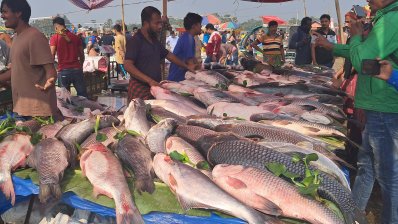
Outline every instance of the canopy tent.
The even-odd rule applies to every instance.
[[[105,6],[114,0],[68,0],[72,3],[78,7],[84,9],[91,10],[104,7]]]
[[[240,26],[239,25],[233,22],[226,22],[228,23],[223,23],[219,25],[219,29],[224,29],[222,30],[231,29],[236,29]]]
[[[262,16],[263,23],[266,24],[267,24],[272,21],[276,21],[278,24],[279,25],[283,25],[287,24],[287,22],[279,17],[275,16]]]
[[[206,25],[210,23],[214,25],[218,25],[221,24],[221,20],[216,16],[211,14],[204,16],[202,16],[202,25]]]

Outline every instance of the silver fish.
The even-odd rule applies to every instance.
[[[145,103],[142,99],[133,99],[130,103],[124,114],[125,124],[126,131],[127,130],[136,131],[142,135],[146,135],[150,128],[149,122],[148,122],[146,114],[147,107]]]
[[[172,134],[177,125],[177,121],[173,119],[169,118],[164,120],[163,120],[156,125],[151,128],[148,133],[145,140],[151,151],[155,153],[161,152],[165,153],[166,151],[166,141],[168,137]]]

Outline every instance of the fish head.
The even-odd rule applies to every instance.
[[[146,109],[146,105],[144,100],[137,98],[138,99],[133,99],[129,104],[129,105],[124,114],[124,118],[127,120],[131,120],[128,118],[132,118],[138,111],[145,111]]]
[[[231,141],[240,140],[241,138],[232,133],[218,133],[216,134],[206,135],[201,137],[197,142],[198,148],[202,155],[206,158],[209,150],[213,145],[218,143],[221,142]]]
[[[161,95],[162,94],[170,95],[171,93],[172,92],[168,90],[158,86],[152,86],[150,90],[151,94],[156,97],[157,96]]]

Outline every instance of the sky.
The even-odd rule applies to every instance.
[[[303,18],[304,14],[304,7],[303,0],[295,0],[285,3],[259,3],[247,2],[239,0],[174,0],[168,4],[168,17],[183,18],[189,12],[194,12],[203,15],[214,13],[218,13],[222,15],[229,14],[238,17],[239,22],[243,22],[252,19],[257,19],[263,15],[269,15],[278,16],[287,20],[293,17]],[[103,23],[109,18],[115,21],[121,19],[121,7],[119,6],[122,0],[115,0],[109,4],[107,8],[93,10],[89,12],[80,9],[67,0],[28,0],[32,8],[32,18],[45,17],[53,16],[57,14],[65,15],[70,19],[73,24],[88,24],[92,22]],[[125,19],[127,24],[134,23],[140,23],[140,13],[143,8],[150,5],[162,9],[162,4],[160,0],[124,0],[125,4]],[[308,16],[313,16],[318,17],[325,13],[329,14],[336,19],[335,0],[306,0],[307,12]],[[343,15],[354,5],[367,5],[366,0],[340,0],[341,11]]]

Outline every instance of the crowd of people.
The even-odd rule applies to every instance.
[[[84,51],[90,55],[98,54],[97,45],[113,45],[116,51],[115,59],[124,77],[130,77],[128,91],[129,100],[136,98],[151,99],[150,87],[159,85],[162,80],[161,73],[161,61],[167,59],[171,63],[168,79],[174,81],[182,81],[187,70],[194,72],[201,68],[202,60],[201,52],[204,47],[207,54],[204,63],[238,64],[238,38],[234,32],[219,32],[213,24],[207,24],[202,31],[202,16],[195,13],[188,13],[184,19],[185,32],[178,37],[173,31],[166,41],[166,47],[160,42],[159,34],[167,21],[158,9],[150,6],[143,9],[141,13],[141,28],[134,29],[132,33],[122,31],[127,29],[118,24],[113,27],[113,33],[108,29],[100,39],[95,31],[85,35],[76,35],[68,30],[63,19],[58,17],[53,20],[55,34],[48,40],[41,32],[29,25],[31,10],[27,0],[1,0],[1,15],[6,27],[14,30],[16,34],[11,48],[4,42],[0,41],[0,63],[4,65],[0,75],[0,83],[11,83],[15,113],[26,118],[36,116],[45,117],[58,115],[55,88],[56,79],[64,87],[69,88],[73,83],[78,95],[86,96],[82,68],[85,57]],[[336,34],[330,27],[331,19],[329,15],[320,16],[321,28],[311,31],[312,19],[307,17],[302,20],[297,32],[291,38],[289,48],[296,50],[295,64],[300,65],[313,64],[332,68],[336,57],[345,57],[344,68],[336,73],[334,80],[334,86],[347,92],[346,105],[345,110],[349,118],[358,122],[348,124],[350,138],[363,146],[357,155],[351,154],[351,159],[358,158],[358,169],[352,191],[355,200],[364,213],[376,179],[381,187],[383,207],[382,223],[398,223],[398,22],[398,0],[368,0],[374,18],[369,21],[359,18],[353,11],[346,14],[346,30],[349,35],[347,43],[337,43]],[[284,35],[278,31],[278,22],[270,21],[266,32],[259,32],[249,47],[263,54],[264,62],[277,67],[285,63]],[[380,74],[373,76],[365,75],[363,69],[364,59],[377,59],[380,64]],[[58,59],[58,72],[55,68],[54,62],[56,55]]]

